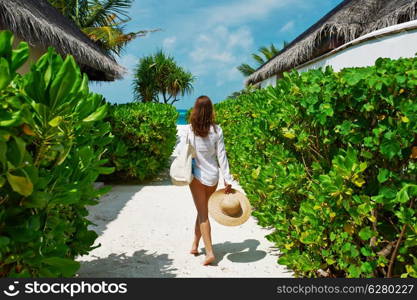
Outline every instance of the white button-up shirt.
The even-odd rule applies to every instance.
[[[196,156],[193,163],[193,173],[195,178],[199,180],[203,185],[212,186],[216,185],[219,179],[219,168],[222,173],[222,175],[227,184],[232,184],[233,180],[229,170],[229,165],[225,149],[223,132],[220,126],[216,124],[216,131],[212,126],[207,137],[195,136],[191,129],[191,125],[187,125],[189,143],[193,146],[196,151]],[[187,134],[186,132],[182,141],[180,147],[184,145]]]

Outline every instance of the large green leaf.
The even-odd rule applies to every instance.
[[[10,242],[10,239],[8,237],[4,236],[0,236],[0,248],[6,247]]]
[[[9,63],[4,57],[0,57],[0,90],[1,90],[8,86],[12,79],[12,75],[10,71],[10,68]]]
[[[77,67],[73,57],[67,56],[64,62],[60,68],[53,81],[51,85],[49,93],[50,101],[50,107],[56,107],[58,103],[60,104],[64,102],[67,98],[76,80],[78,75],[77,71]]]
[[[398,154],[401,148],[400,144],[397,140],[391,139],[386,139],[382,142],[381,147],[381,153],[388,157],[390,159],[391,159]]]
[[[7,152],[7,158],[8,162],[12,164],[16,167],[22,166],[21,165],[24,159],[26,153],[25,148],[25,144],[23,140],[19,137],[14,137],[14,139],[8,143]]]
[[[7,130],[0,129],[0,143],[3,142],[7,142],[9,139],[11,135],[11,132]]]
[[[24,196],[29,196],[33,191],[33,185],[32,183],[27,177],[17,176],[7,173],[6,175],[9,183],[13,190],[18,193]]]
[[[27,153],[26,152],[26,144],[22,138],[18,137],[15,136],[14,139],[16,147],[18,151],[17,155],[19,155],[20,160],[19,158],[17,165],[23,162],[24,158]]]
[[[28,242],[32,242],[38,238],[40,234],[39,230],[40,229],[35,227],[39,224],[34,224],[35,226],[31,226],[31,225],[27,219],[26,219],[22,221],[20,225],[16,226],[9,226],[5,229],[11,241],[15,242],[23,243],[27,246]]]
[[[24,207],[33,208],[44,208],[52,197],[49,193],[40,191],[35,191],[37,192],[32,193],[29,197],[24,200],[22,204]]]
[[[62,116],[58,116],[54,118],[48,122],[49,125],[53,127],[55,127],[59,126],[59,124],[63,121],[63,117]]]
[[[0,33],[0,56],[4,56],[7,57],[11,53],[13,41],[13,36],[10,30],[1,30]]]
[[[4,142],[0,142],[0,163],[5,164],[7,163],[7,155],[6,157],[7,149],[7,144]]]
[[[19,125],[23,122],[22,118],[22,114],[21,111],[14,112],[12,113],[2,110],[0,110],[0,126],[7,127],[15,126]]]
[[[408,194],[408,185],[407,185],[401,189],[397,194],[396,196],[396,200],[401,203],[405,203],[409,201],[410,198]]]
[[[378,174],[377,178],[380,183],[383,183],[388,180],[389,176],[389,170],[385,169],[380,169]]]
[[[85,118],[82,120],[85,122],[92,122],[101,120],[106,116],[108,108],[108,106],[109,105],[105,104],[101,106],[100,106],[96,111]]]
[[[26,62],[29,57],[29,47],[28,43],[24,42],[21,42],[16,49],[12,51],[12,58],[11,71],[14,72],[19,68]]]
[[[98,167],[98,172],[101,174],[107,175],[113,173],[115,171],[115,167],[100,167],[99,169]]]
[[[374,234],[372,230],[368,227],[366,227],[362,228],[359,232],[359,237],[364,240],[369,240]]]
[[[69,204],[79,203],[81,197],[81,193],[79,189],[75,188],[72,188],[68,187],[68,190],[53,196],[51,200],[51,203],[64,204],[68,205]]]
[[[53,267],[53,270],[66,277],[70,277],[73,276],[80,266],[80,263],[73,260],[67,258],[55,257],[47,257],[42,260],[42,263],[47,265]]]

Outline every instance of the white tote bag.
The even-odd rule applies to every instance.
[[[195,157],[194,147],[189,143],[189,134],[190,128],[187,132],[186,141],[184,147],[180,151],[179,155],[175,158],[171,165],[170,170],[170,175],[172,184],[180,186],[189,185],[193,179],[192,170],[192,158]]]

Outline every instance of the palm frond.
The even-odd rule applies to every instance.
[[[263,58],[259,55],[255,53],[254,54],[253,52],[252,57],[259,65],[262,65],[264,62],[264,58]]]
[[[255,69],[248,64],[242,64],[236,68],[245,76],[248,76],[252,74],[255,70]]]
[[[270,56],[271,52],[269,48],[265,46],[261,47],[260,47],[258,51],[259,52],[266,58],[268,58]],[[261,63],[265,62],[264,61],[263,57],[262,59],[262,62]]]
[[[274,55],[278,54],[280,50],[276,48],[274,44],[271,44],[270,48],[270,52]]]
[[[159,31],[161,29],[143,30],[139,30],[135,32],[130,32],[126,33],[124,26],[131,19],[128,14],[128,9],[132,6],[133,0],[47,0],[54,6],[64,15],[73,20],[78,27],[100,47],[110,55],[114,54],[119,55],[127,43],[138,37],[142,37],[153,32]]]
[[[115,19],[122,23],[128,22],[131,19],[128,14],[128,10],[132,5],[132,0],[90,0],[89,9],[89,14],[83,22],[82,26],[86,27],[90,27],[94,25],[104,26],[109,25],[115,25]],[[108,17],[112,15],[116,16],[109,22],[110,18]]]

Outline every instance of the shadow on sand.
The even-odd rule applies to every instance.
[[[108,186],[108,185],[112,186],[112,190],[107,194],[101,197],[98,204],[89,207],[89,215],[88,219],[96,225],[91,225],[90,229],[95,231],[100,236],[107,227],[107,224],[116,219],[119,213],[130,200],[145,186],[164,186],[171,185],[169,174],[169,169],[166,168],[160,172],[160,174],[151,179],[142,181],[136,180],[126,180],[118,182],[106,182],[105,185]],[[173,159],[171,156],[171,162]]]
[[[131,186],[126,185],[124,186],[120,185],[118,186],[113,186],[112,190],[107,194],[101,197],[98,204],[93,206],[88,207],[89,213],[88,219],[95,224],[94,225],[90,225],[89,229],[94,230],[100,237],[106,229],[108,224],[117,218],[121,210],[125,207],[126,203],[132,199],[134,195],[140,191],[144,187],[139,185],[132,190]]]
[[[165,278],[177,277],[174,273],[177,269],[172,267],[173,260],[169,258],[167,254],[147,253],[148,251],[144,250],[140,250],[135,252],[132,256],[126,256],[126,254],[111,254],[107,257],[103,258],[98,258],[91,261],[80,261],[81,267],[77,274],[82,278],[92,277],[105,278],[114,277],[118,278],[123,277],[129,277],[142,278],[146,277]]]
[[[262,259],[266,256],[267,252],[260,250],[255,250],[260,244],[259,240],[252,239],[248,239],[240,243],[227,242],[219,244],[214,244],[213,247],[216,256],[216,260],[214,265],[216,265],[226,256],[227,259],[233,262],[240,263],[248,263],[258,261]],[[203,253],[205,253],[205,248],[202,249]]]

